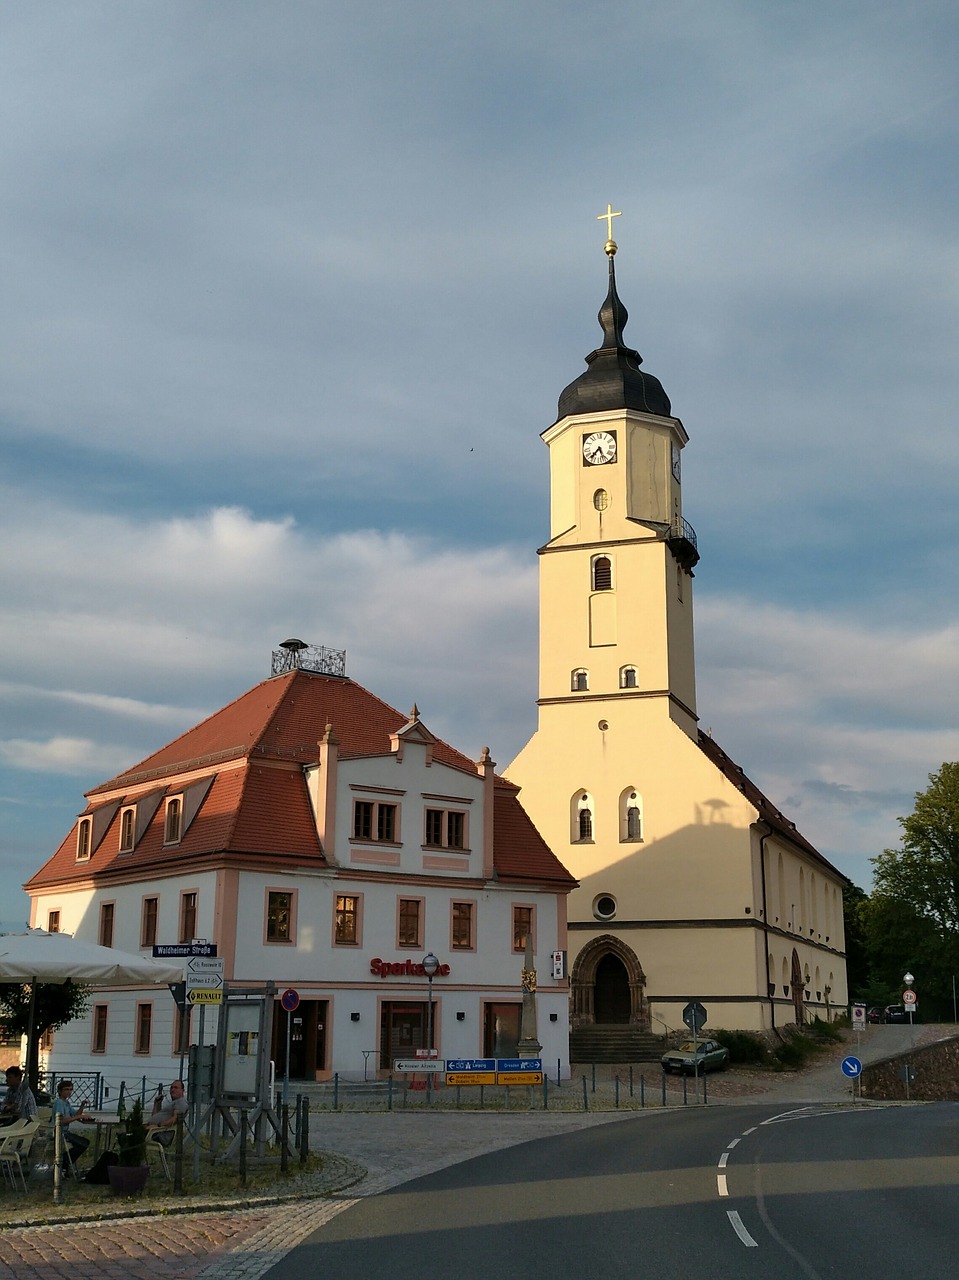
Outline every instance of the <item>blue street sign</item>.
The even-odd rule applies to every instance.
[[[501,1073],[530,1072],[542,1072],[542,1058],[537,1058],[513,1059],[502,1059],[496,1060],[496,1070]]]
[[[862,1061],[852,1055],[843,1059],[841,1064],[841,1068],[844,1075],[850,1078],[855,1078],[861,1075],[863,1067]]]
[[[476,1059],[446,1060],[446,1071],[451,1073],[468,1072],[494,1072],[496,1068],[496,1059],[490,1058],[486,1059]]]

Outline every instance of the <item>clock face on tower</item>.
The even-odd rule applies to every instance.
[[[601,465],[615,462],[617,454],[616,432],[598,431],[584,437],[582,447],[584,465]]]

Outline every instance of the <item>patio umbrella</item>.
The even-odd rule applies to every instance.
[[[39,928],[22,933],[0,934],[0,982],[41,983],[59,984],[71,980],[78,983],[98,985],[137,985],[183,981],[183,962],[173,963],[122,951],[79,940],[67,933],[49,933]]]
[[[29,983],[32,987],[29,1023],[28,1044],[32,1042],[34,1020],[35,990],[37,984],[62,984],[69,980],[80,984],[141,986],[147,984],[183,981],[183,965],[141,956],[79,940],[67,933],[50,933],[41,929],[30,929],[23,933],[0,934],[0,982]]]

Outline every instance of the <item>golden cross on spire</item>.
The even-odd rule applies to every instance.
[[[622,216],[622,211],[613,211],[611,206],[608,202],[606,213],[597,216],[597,220],[603,220],[607,221],[607,234],[608,238],[605,248],[607,254],[611,256],[615,254],[617,246],[612,238],[612,219],[618,216]]]

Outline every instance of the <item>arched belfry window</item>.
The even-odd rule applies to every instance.
[[[571,800],[570,827],[570,836],[571,842],[592,842],[594,827],[594,807],[592,798],[588,792],[580,790],[574,793]]]
[[[588,672],[584,669],[575,669],[571,674],[571,687],[572,691],[588,691]]]
[[[620,795],[620,840],[624,842],[639,843],[643,841],[643,806],[642,797],[634,787],[627,787]]]
[[[638,687],[638,676],[637,669],[633,666],[624,666],[620,672],[620,687],[626,689],[634,689]]]
[[[596,591],[606,591],[612,589],[612,564],[609,556],[596,556],[592,562],[592,588]]]

